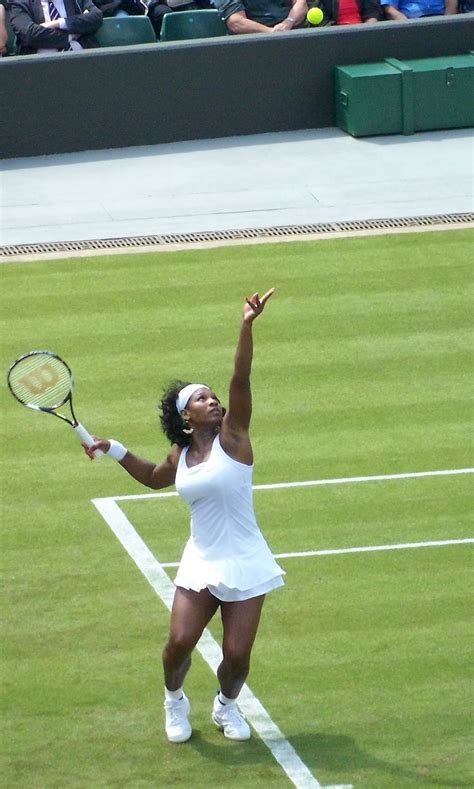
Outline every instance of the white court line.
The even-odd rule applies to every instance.
[[[331,485],[396,480],[430,477],[460,475],[474,473],[474,468],[464,468],[460,469],[454,469],[438,470],[419,472],[410,472],[381,475],[361,476],[341,478],[299,481],[253,485],[253,490],[271,490],[301,487]],[[115,501],[136,500],[152,498],[173,497],[178,495],[175,491],[169,492],[124,495],[112,497]]]
[[[247,685],[244,686],[239,697],[239,706],[290,780],[299,789],[324,789],[299,756]],[[171,609],[175,588],[162,566],[146,545],[115,501],[111,498],[93,499],[95,506],[104,519],[155,591],[167,607]],[[206,628],[197,646],[198,651],[215,673],[222,659],[222,650]],[[325,789],[352,789],[352,785],[325,787]]]
[[[456,545],[470,543],[474,543],[474,538],[462,538],[455,539],[431,541],[381,545],[373,546],[366,546],[335,549],[326,549],[296,552],[289,552],[274,554],[275,559],[310,557],[319,556],[328,556],[332,555],[399,550]],[[164,568],[175,568],[179,566],[179,562],[164,562],[160,564]]]
[[[370,552],[399,550],[456,545],[470,543],[474,543],[474,538],[461,538],[454,539],[430,541],[370,546],[366,546],[336,549],[327,549],[311,551],[296,552],[275,554],[275,558],[294,558],[343,554],[361,553]]]

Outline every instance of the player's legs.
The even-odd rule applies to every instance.
[[[225,603],[221,603],[221,614],[223,625],[223,660],[218,669],[217,673],[220,684],[220,690],[215,698],[212,711],[212,720],[223,732],[225,737],[235,740],[246,740],[250,738],[251,734],[250,728],[235,702],[249,672],[250,656],[259,623],[261,611],[265,596],[261,595],[248,600]]]
[[[163,653],[163,661],[165,681],[165,731],[170,742],[179,743],[187,741],[192,736],[192,729],[189,719],[191,705],[182,687],[187,672],[191,664],[191,654],[205,627],[217,609],[219,602],[207,589],[200,592],[194,592],[177,586],[172,609],[169,638]]]
[[[206,626],[215,613],[219,605],[219,601],[206,589],[197,592],[177,586],[172,607],[169,638],[163,652],[163,662],[165,686],[169,691],[175,691],[182,687],[186,674],[191,664],[191,654]]]
[[[241,601],[221,603],[221,615],[223,626],[223,660],[218,669],[217,675],[219,680],[222,693],[230,699],[236,699],[244,683],[249,671],[251,651],[255,640],[265,595],[260,596]]]

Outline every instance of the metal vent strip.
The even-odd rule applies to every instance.
[[[150,247],[183,246],[201,244],[220,244],[258,240],[284,239],[289,240],[307,236],[351,234],[400,230],[413,230],[438,226],[456,226],[472,224],[474,220],[474,213],[456,213],[409,217],[346,221],[272,227],[182,233],[102,239],[36,243],[0,246],[0,256],[7,259],[23,256],[31,256],[64,253],[83,253],[88,251],[129,250]]]

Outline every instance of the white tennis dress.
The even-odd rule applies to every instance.
[[[267,592],[284,584],[282,577],[285,573],[276,562],[257,524],[254,512],[252,496],[252,475],[253,467],[236,461],[226,454],[216,435],[208,460],[190,468],[186,464],[187,448],[182,449],[176,475],[176,488],[179,495],[191,506],[191,535],[185,547],[174,584],[187,589],[199,591],[207,587],[212,594],[222,601],[244,600]]]

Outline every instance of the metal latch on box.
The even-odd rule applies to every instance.
[[[454,75],[455,69],[452,67],[448,67],[446,70],[446,85],[447,87],[451,86],[454,82]]]

